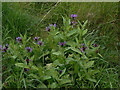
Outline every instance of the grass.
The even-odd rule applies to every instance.
[[[3,26],[2,33],[2,38],[3,44],[7,44],[6,43],[11,41],[12,40],[14,41],[19,35],[19,33],[22,33],[23,36],[27,31],[28,36],[34,37],[35,36],[40,36],[41,38],[45,38],[47,37],[47,33],[45,31],[46,25],[47,27],[49,23],[56,23],[57,25],[60,29],[63,22],[61,16],[65,16],[65,15],[69,16],[72,14],[76,14],[78,15],[77,19],[81,21],[89,20],[86,28],[88,28],[89,32],[90,33],[94,31],[94,38],[89,36],[89,39],[96,39],[97,43],[103,48],[100,51],[104,57],[105,61],[109,62],[112,65],[109,67],[112,67],[110,70],[105,70],[105,73],[102,75],[106,75],[106,78],[97,77],[99,78],[99,82],[97,83],[100,83],[104,81],[109,80],[109,83],[105,84],[109,86],[105,86],[108,87],[112,88],[116,85],[113,85],[114,83],[111,77],[113,74],[117,79],[118,69],[120,64],[118,63],[119,61],[118,54],[119,56],[118,45],[119,40],[118,37],[119,29],[118,20],[119,22],[118,13],[118,3],[116,2],[112,3],[104,3],[106,2],[98,3],[99,2],[93,3],[94,2],[88,3],[82,3],[84,2],[78,3],[71,3],[67,2],[61,3],[63,2],[55,3],[45,3],[43,2],[39,3],[2,3],[2,11],[3,9],[2,18],[2,22]],[[116,69],[116,73],[113,73],[113,69],[112,68],[114,68],[115,71]],[[8,76],[3,77],[6,79],[7,77]]]

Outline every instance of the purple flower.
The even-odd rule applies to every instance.
[[[43,45],[43,42],[39,41],[36,43],[41,46]]]
[[[2,45],[0,45],[0,50],[2,50]]]
[[[18,40],[16,41],[20,43],[22,41],[21,37],[17,37],[16,39]]]
[[[78,23],[75,21],[71,21],[71,24],[69,24],[73,26],[72,27],[76,25]]]
[[[94,45],[93,43],[94,47],[97,47],[98,45],[94,43]]]
[[[28,68],[24,68],[24,72],[25,72],[30,70]]]
[[[74,20],[75,18],[76,17],[78,16],[75,14],[71,14],[71,16]]]
[[[97,51],[96,49],[96,53],[99,53],[98,49]]]
[[[49,33],[51,29],[49,28],[53,26],[56,28],[56,24],[52,25],[51,23],[50,26],[46,27],[46,31],[49,31]]]
[[[84,43],[82,43],[81,46],[84,46]]]
[[[29,62],[30,61],[32,60],[27,57],[26,61],[28,66]]]
[[[9,44],[6,44],[4,48],[3,50],[2,48],[2,52],[6,52],[8,48]]]
[[[82,47],[80,48],[79,46],[80,52],[82,52],[80,51],[85,52],[87,50],[87,46],[86,48],[84,43],[81,44]]]
[[[62,70],[60,70],[59,73],[60,75],[62,72]]]
[[[38,41],[39,37],[37,37],[33,38],[34,41],[32,42]]]
[[[32,49],[29,47],[24,48],[29,52],[32,52]]]
[[[49,31],[50,33],[50,27],[48,27],[50,26],[46,27],[46,31]]]
[[[63,46],[62,47],[66,44],[65,40],[63,43],[59,42],[59,45]]]

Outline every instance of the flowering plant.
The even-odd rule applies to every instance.
[[[3,50],[4,51],[3,55],[3,60],[8,59],[9,57],[9,59],[8,63],[12,63],[11,66],[15,71],[19,73],[18,78],[20,75],[19,81],[19,87],[24,87],[45,88],[50,88],[71,87],[88,87],[87,83],[92,83],[94,87],[97,84],[98,80],[97,75],[100,74],[100,68],[96,66],[96,63],[100,63],[103,58],[100,53],[99,51],[100,45],[98,45],[93,41],[88,40],[85,36],[87,35],[87,31],[88,31],[85,27],[87,23],[87,21],[85,21],[82,25],[77,19],[76,20],[77,16],[76,14],[72,14],[70,20],[68,17],[64,18],[63,16],[63,31],[60,31],[57,24],[51,24],[47,27],[46,28],[46,32],[48,32],[48,38],[44,39],[39,38],[41,37],[27,38],[27,37],[26,33],[24,36],[20,34],[21,35],[15,39],[18,41],[11,41],[8,47],[8,43]],[[17,83],[13,82],[17,85],[18,85],[17,81]],[[23,84],[24,82],[24,86],[22,86]]]

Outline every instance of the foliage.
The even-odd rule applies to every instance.
[[[19,41],[12,40],[9,42],[9,46],[6,52],[3,52],[3,65],[5,66],[6,70],[2,75],[6,74],[10,76],[4,80],[3,86],[6,88],[10,88],[14,87],[21,88],[62,88],[60,87],[67,88],[97,88],[95,87],[102,88],[117,88],[118,86],[118,79],[117,81],[118,75],[117,70],[114,68],[110,68],[110,64],[106,61],[105,61],[103,56],[100,54],[100,50],[101,46],[96,43],[96,40],[91,40],[89,36],[88,38],[89,33],[87,33],[88,31],[89,30],[84,27],[87,25],[88,21],[87,19],[84,23],[81,23],[80,21],[73,17],[69,18],[68,16],[64,17],[62,16],[63,20],[63,24],[60,29],[56,24],[56,28],[54,25],[50,24],[47,28],[48,37],[43,39],[44,38],[39,38],[38,40],[34,41],[33,42],[34,38],[28,37],[26,32],[24,35],[20,34],[21,40]],[[24,48],[29,47],[32,51]],[[9,63],[8,67],[7,63]],[[7,46],[2,46],[5,47]]]

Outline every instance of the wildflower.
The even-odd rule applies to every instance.
[[[81,46],[84,46],[84,43],[82,43]]]
[[[16,39],[18,40],[16,41],[20,43],[22,41],[21,37],[17,37]]]
[[[53,26],[56,28],[56,24],[52,25],[51,23],[50,26],[46,27],[46,31],[49,31],[49,33],[51,29],[49,28]]]
[[[43,45],[43,42],[39,41],[36,43],[41,46]]]
[[[0,50],[2,50],[2,45],[0,45]]]
[[[93,43],[94,47],[97,47],[98,45],[94,43],[94,45]]]
[[[29,52],[32,52],[32,49],[29,47],[24,48]]]
[[[65,40],[63,43],[59,42],[59,45],[63,46],[62,47],[66,44]]]
[[[62,70],[60,70],[59,73],[60,75],[62,72]]]
[[[24,72],[25,72],[30,70],[28,68],[24,68]]]
[[[38,41],[39,37],[37,37],[33,38],[34,41],[32,42]]]
[[[99,53],[98,49],[97,51],[96,49],[96,53]]]
[[[30,61],[32,60],[27,57],[26,61],[28,66],[29,62]]]
[[[75,21],[71,21],[71,22],[70,26],[71,24],[73,29],[73,25],[74,26],[78,23]]]
[[[2,52],[6,52],[8,48],[9,44],[6,44],[4,50],[3,48]]]
[[[71,18],[75,19],[77,16],[76,14],[71,14]]]
[[[87,51],[87,46],[86,48],[84,43],[81,44],[82,47],[80,48],[79,46],[80,51],[85,52],[86,49]]]

